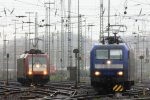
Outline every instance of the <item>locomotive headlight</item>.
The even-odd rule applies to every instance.
[[[31,75],[32,75],[32,71],[29,71],[28,74]]]
[[[106,60],[108,61],[105,63],[110,64],[112,63],[111,60]]]
[[[47,71],[43,71],[43,74],[46,75],[47,75]]]
[[[95,71],[94,75],[96,76],[100,76],[102,74],[98,71]]]
[[[123,71],[120,71],[118,72],[117,73],[118,76],[123,76]]]
[[[41,67],[41,64],[37,63],[39,64],[35,64],[36,69],[37,68]]]

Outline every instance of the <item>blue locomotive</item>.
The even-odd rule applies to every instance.
[[[117,41],[112,37],[110,38],[109,36],[108,43],[109,44],[101,44],[93,46],[93,47],[90,54],[90,68],[91,84],[97,91],[106,92],[121,92],[130,88],[134,83],[134,79],[135,73],[134,54],[127,45],[126,43],[118,41],[117,39]]]

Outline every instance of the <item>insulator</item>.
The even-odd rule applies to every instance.
[[[126,10],[125,12],[124,10],[124,14],[127,14]]]

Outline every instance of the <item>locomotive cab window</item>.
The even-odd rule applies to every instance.
[[[32,70],[32,62],[33,64],[33,71],[42,71],[46,70],[47,66],[46,58],[42,57],[35,57],[27,59],[29,60],[29,70]],[[33,63],[32,61],[33,58]]]
[[[121,49],[112,49],[114,50],[110,50],[110,59],[122,59],[123,58],[123,54]]]
[[[108,59],[108,50],[106,49],[102,50],[96,50],[96,59]]]

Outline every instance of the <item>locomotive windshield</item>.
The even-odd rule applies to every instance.
[[[114,49],[112,50],[111,48],[110,53],[110,59],[122,59],[122,50],[118,49]]]
[[[106,49],[102,50],[96,50],[96,59],[108,59],[108,50]]]
[[[46,70],[47,64],[46,58],[44,57],[33,57],[32,59],[32,57],[28,59],[29,65],[29,70],[32,70],[32,63],[33,65],[33,71],[41,71]]]
[[[122,59],[123,55],[123,53],[121,49],[109,49],[111,50],[105,49],[100,49],[102,50],[98,49],[96,51],[96,59]]]

